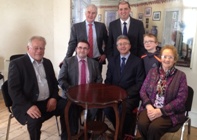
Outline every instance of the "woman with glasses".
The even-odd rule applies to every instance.
[[[161,48],[161,64],[158,68],[154,68],[150,70],[142,86],[140,91],[140,95],[142,102],[138,120],[138,128],[141,135],[145,140],[159,140],[168,130],[170,128],[180,123],[184,122],[185,118],[184,111],[185,113],[185,104],[188,94],[187,82],[185,73],[175,68],[175,64],[178,59],[177,49],[173,46],[168,45]]]

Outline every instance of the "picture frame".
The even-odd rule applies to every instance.
[[[102,21],[102,15],[100,14],[98,14],[98,20],[99,22]]]
[[[146,7],[145,10],[145,17],[150,17],[152,12],[152,8],[150,7]]]
[[[139,20],[143,20],[143,13],[138,13],[138,18]]]
[[[161,11],[155,11],[154,13],[153,11],[153,16],[152,17],[153,21],[160,21],[161,17]]]

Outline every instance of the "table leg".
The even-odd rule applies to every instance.
[[[71,140],[71,135],[70,129],[69,125],[70,127],[69,122],[69,111],[71,103],[71,102],[69,99],[66,105],[64,113],[66,126],[67,131],[68,139]]]
[[[115,131],[114,140],[117,140],[118,139],[119,125],[120,127],[119,121],[119,117],[118,104],[113,104],[113,108],[115,113],[116,119],[116,126]]]
[[[87,131],[87,117],[88,109],[88,105],[86,103],[85,107],[84,116],[84,139],[87,140],[88,140]]]

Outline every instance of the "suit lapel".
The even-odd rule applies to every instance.
[[[116,56],[115,64],[115,68],[117,68],[117,71],[116,72],[118,73],[114,74],[118,77],[116,78],[119,79],[121,78],[120,67],[120,54],[117,58]]]
[[[121,35],[122,35],[121,23],[120,19],[118,20],[117,21],[116,28],[114,29],[116,29],[118,33],[116,34]]]
[[[80,30],[82,30],[79,32],[84,33],[86,34],[84,35],[87,41],[87,38],[88,40],[86,27],[86,22],[85,21],[80,25],[82,25]]]
[[[96,34],[97,38],[97,42],[100,42],[98,41],[99,35],[99,31],[100,33],[101,28],[97,22],[94,22],[95,26]],[[98,43],[98,45],[99,45],[99,44]]]
[[[87,58],[87,61],[89,73],[89,80],[91,83],[92,79],[92,68],[93,70],[91,62],[89,58]]]
[[[74,65],[70,65],[74,67],[71,69],[75,71],[73,71],[74,75],[73,73],[74,77],[74,80],[76,85],[78,85],[78,82],[79,78],[78,80],[79,76],[79,72],[78,61],[77,56],[75,56],[74,61]]]
[[[130,30],[134,28],[132,27],[134,23],[133,22],[132,18],[130,16],[130,23],[129,27],[128,34],[131,34],[132,30]]]

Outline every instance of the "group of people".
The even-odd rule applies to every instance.
[[[107,57],[108,65],[104,83],[116,85],[126,90],[128,96],[125,100],[126,106],[126,113],[123,126],[123,134],[129,134],[133,135],[135,129],[136,119],[136,114],[132,112],[139,106],[139,101],[142,101],[138,116],[138,129],[143,139],[148,140],[158,140],[166,133],[169,128],[178,124],[184,121],[184,107],[187,97],[187,87],[186,74],[175,68],[175,64],[178,59],[176,48],[173,46],[165,46],[160,50],[158,47],[158,40],[153,34],[145,34],[142,22],[129,16],[130,10],[130,4],[126,1],[121,1],[118,5],[118,13],[120,18],[110,23],[108,33],[105,24],[95,21],[97,14],[97,7],[92,4],[87,6],[85,13],[86,19],[84,22],[77,23],[72,26],[68,48],[66,55],[64,59],[57,80],[50,59],[43,58],[46,44],[45,38],[38,36],[31,37],[27,46],[27,54],[10,62],[8,78],[9,93],[13,102],[13,113],[17,120],[22,124],[26,124],[31,140],[39,140],[40,138],[42,123],[54,115],[60,115],[61,129],[61,140],[67,140],[66,126],[64,116],[64,109],[67,103],[66,94],[68,89],[73,86],[81,84],[98,83],[104,82],[101,75],[102,69],[102,64],[104,64]],[[74,104],[72,104],[69,112],[71,133],[74,135],[78,132],[78,118],[84,109]],[[102,110],[111,123],[115,126],[115,115],[112,108],[106,108]],[[95,120],[99,109],[90,109],[88,112],[88,119]],[[58,84],[61,88],[62,92],[62,98],[58,93]],[[121,114],[121,103],[119,109]],[[92,39],[88,38],[92,35]],[[76,52],[75,56],[72,55]]]

